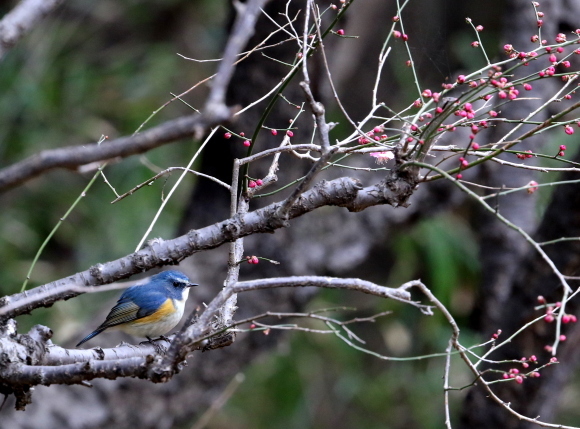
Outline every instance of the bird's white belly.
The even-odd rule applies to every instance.
[[[118,326],[122,331],[134,336],[141,337],[157,337],[166,334],[174,328],[178,324],[182,317],[184,310],[185,304],[189,290],[185,290],[183,294],[184,296],[182,301],[175,300],[173,301],[176,311],[163,317],[154,323],[149,322],[140,324],[138,320],[129,325],[130,324]]]

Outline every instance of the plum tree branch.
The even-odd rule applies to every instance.
[[[0,192],[8,190],[49,171],[58,168],[65,168],[72,169],[92,162],[101,161],[117,157],[127,157],[132,155],[144,153],[155,148],[171,142],[196,135],[201,135],[207,128],[218,124],[230,118],[234,109],[230,109],[221,116],[193,115],[174,119],[135,135],[122,137],[100,145],[92,144],[46,150],[40,152],[10,166],[0,169]]]
[[[214,319],[231,297],[238,293],[275,287],[298,287],[309,286],[345,289],[362,292],[384,298],[389,298],[405,302],[420,307],[426,314],[431,314],[429,308],[417,303],[412,302],[408,289],[418,285],[419,281],[412,281],[404,284],[397,288],[389,288],[359,279],[346,279],[312,276],[297,277],[275,278],[234,283],[221,290],[209,304],[195,324],[183,328],[172,343],[171,347],[164,357],[153,354],[153,346],[121,346],[114,349],[105,350],[98,348],[83,351],[69,350],[53,345],[50,339],[53,333],[48,328],[36,325],[27,335],[17,335],[16,324],[12,318],[0,326],[0,346],[2,350],[3,359],[0,365],[0,393],[16,395],[17,400],[16,405],[17,409],[23,409],[31,400],[31,387],[38,385],[66,384],[71,385],[76,384],[89,385],[88,381],[96,378],[115,379],[122,377],[135,377],[150,380],[154,382],[165,382],[181,371],[187,354],[203,347],[206,340],[221,332],[214,329]]]
[[[231,80],[237,55],[242,51],[253,32],[256,18],[266,0],[252,0],[240,8],[235,26],[226,46],[223,59],[220,65],[202,114],[183,117],[171,120],[138,134],[119,138],[102,145],[83,145],[42,151],[28,158],[0,170],[0,192],[13,188],[29,180],[55,168],[75,168],[90,163],[117,157],[125,158],[131,155],[143,153],[160,146],[174,141],[193,136],[200,137],[206,130],[231,118],[237,109],[225,106],[225,92]],[[2,36],[2,24],[6,19],[0,21],[0,37]],[[29,4],[39,0],[27,0]],[[2,52],[0,39],[0,58]]]
[[[16,7],[4,16],[0,22],[0,59],[2,59],[5,55],[18,41],[32,30],[41,19],[57,7],[63,0],[22,0]]]

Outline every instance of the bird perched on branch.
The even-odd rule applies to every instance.
[[[177,270],[163,272],[151,277],[148,283],[127,288],[109,313],[104,322],[95,330],[80,341],[77,347],[88,341],[105,330],[114,327],[134,336],[145,337],[153,344],[152,337],[162,337],[177,325],[181,319],[184,311],[185,303],[188,297],[190,287],[199,285],[191,282],[187,276]]]

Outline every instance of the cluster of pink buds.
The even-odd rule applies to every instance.
[[[544,317],[544,321],[548,323],[552,323],[555,319],[555,317],[553,313],[554,309],[554,307],[552,306],[547,306],[546,309],[546,313]],[[557,302],[556,307],[558,307],[561,305],[558,303]],[[538,297],[538,300],[541,300],[539,299],[544,297]]]
[[[544,322],[550,323],[555,320],[554,312],[554,308],[558,308],[562,305],[558,301],[554,306],[550,305],[546,305],[546,313],[544,317]],[[562,317],[562,323],[566,324],[569,323],[577,323],[577,316],[570,314],[564,314]],[[546,304],[546,299],[542,296],[538,296],[537,301],[542,304]],[[564,338],[559,340],[565,341],[565,335]]]
[[[246,259],[249,264],[258,264],[259,262],[259,260],[257,256],[246,256]]]
[[[406,42],[409,38],[407,34],[404,34],[399,31],[395,30],[393,31],[393,35],[395,38],[399,38]]]
[[[421,93],[422,97],[427,98],[432,98],[435,102],[439,102],[440,98],[440,93],[436,92],[432,92],[430,89],[426,89]]]
[[[565,155],[566,145],[560,145],[559,147],[559,151],[557,155],[558,156],[563,157]]]
[[[514,379],[518,384],[522,384],[525,378],[529,377],[532,378],[536,378],[540,377],[540,373],[537,371],[532,371],[528,374],[522,374],[519,369],[515,368],[511,368],[508,372],[503,374],[503,379]],[[527,369],[530,365],[530,363],[534,364],[537,363],[537,358],[534,354],[528,358],[524,357],[523,356],[520,360],[523,368]],[[558,360],[552,362],[552,359],[550,362],[554,363]]]
[[[475,116],[475,112],[471,103],[465,103],[462,108],[459,109],[454,112],[455,116],[458,116],[463,117],[469,119],[473,119]]]
[[[538,74],[541,77],[552,76],[555,74],[555,70],[556,71],[554,66],[550,66],[545,70],[540,71]]]
[[[232,138],[232,133],[228,132],[227,132],[222,136],[226,139],[228,139]],[[243,143],[244,146],[247,147],[251,146],[251,141],[249,140],[244,140]],[[237,136],[242,138],[246,135],[245,134],[244,132],[240,132]]]
[[[517,52],[511,44],[507,44],[503,47],[505,52],[510,58],[514,59],[517,58],[525,62],[524,64],[526,67],[529,63],[527,61],[539,55],[536,51],[524,52]],[[532,36],[532,41],[537,41],[538,36]]]
[[[513,83],[509,82],[507,78],[501,77],[499,80],[495,79],[491,79],[490,82],[493,86],[499,89],[498,96],[501,99],[510,98],[508,99],[512,100],[516,99],[519,94],[518,90],[514,88]],[[531,90],[531,85],[530,88]]]
[[[519,370],[515,368],[511,368],[508,373],[504,373],[503,376],[504,379],[515,379],[516,382],[520,384],[523,383],[524,378],[525,377],[519,374]]]
[[[521,358],[522,366],[522,367],[527,369],[529,367],[528,358],[524,357]],[[529,360],[530,360],[530,362],[534,363],[537,359],[535,355],[532,355]],[[534,358],[534,360],[531,359]]]
[[[502,332],[501,328],[500,330],[499,328],[496,332],[497,333],[492,334],[492,339],[494,340],[498,339]]]
[[[522,159],[532,158],[533,157],[533,153],[532,150],[526,150],[525,153],[520,153],[516,154],[517,158]]]
[[[562,33],[559,33],[556,37],[555,39],[557,43],[562,43],[566,42],[566,35]]]
[[[370,131],[366,133],[366,137],[359,137],[358,142],[360,144],[366,144],[370,143],[373,141],[379,142],[384,141],[389,137],[384,133],[384,128],[380,126],[376,126]]]
[[[569,323],[576,323],[577,321],[577,317],[574,315],[569,314],[565,314],[562,318],[562,323],[566,324]]]
[[[249,180],[248,185],[249,188],[254,188],[258,186],[262,186],[263,185],[263,181],[260,179],[256,179],[258,180]]]

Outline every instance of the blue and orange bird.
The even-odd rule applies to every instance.
[[[95,330],[80,341],[77,347],[88,341],[105,330],[111,328],[116,328],[131,335],[148,338],[149,342],[153,342],[152,337],[161,337],[175,327],[181,319],[184,311],[185,303],[189,294],[189,288],[198,285],[191,282],[187,276],[177,270],[163,272],[152,277],[148,283],[127,288],[109,313],[104,322]]]

